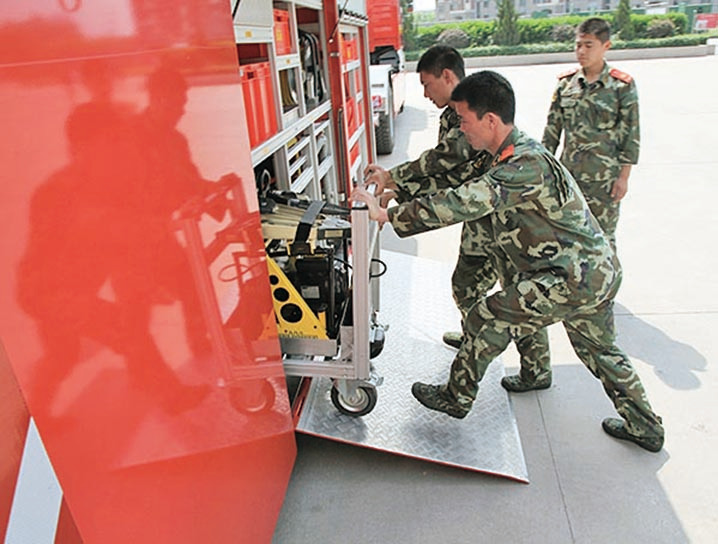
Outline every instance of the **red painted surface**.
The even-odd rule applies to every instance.
[[[401,31],[401,10],[399,0],[368,0],[367,5],[369,50],[374,51],[377,47],[386,46],[390,46],[398,51],[402,46]]]
[[[0,337],[65,495],[57,542],[139,543],[269,542],[295,457],[293,429],[273,317],[229,7],[227,0],[83,2],[79,0],[37,0],[5,3],[0,11],[0,116],[2,120],[0,209],[3,225],[0,241]],[[15,412],[2,412],[3,427],[24,428]],[[2,449],[2,466],[16,461],[18,452]],[[200,246],[187,240],[191,225],[196,225]],[[9,373],[3,373],[2,388],[9,387]],[[69,513],[78,528],[65,525]]]
[[[0,442],[0,541],[5,542],[9,519],[29,423],[29,414],[23,398],[8,361],[1,342],[0,343],[0,415],[0,434],[3,438]]]

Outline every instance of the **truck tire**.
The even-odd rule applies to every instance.
[[[393,94],[389,86],[387,113],[383,113],[379,115],[379,123],[375,130],[375,135],[377,151],[377,154],[389,154],[393,151],[394,143],[394,124],[393,101]]]

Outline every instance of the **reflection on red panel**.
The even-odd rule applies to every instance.
[[[48,0],[34,3],[33,10],[18,5],[0,13],[0,108],[5,123],[0,151],[5,181],[0,186],[0,214],[4,219],[0,258],[0,335],[63,489],[67,509],[85,543],[238,542],[238,535],[254,535],[250,542],[270,539],[295,455],[292,424],[273,317],[228,4],[213,0],[155,1],[151,11],[141,2],[96,3]],[[173,24],[162,27],[162,14],[172,12]]]
[[[61,503],[55,535],[54,544],[83,544],[83,541],[75,522],[64,498]]]
[[[0,340],[0,413],[2,417],[0,421],[0,436],[4,437],[0,443],[0,541],[5,542],[12,504],[29,424],[29,414],[6,355]]]

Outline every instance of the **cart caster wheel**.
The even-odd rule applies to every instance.
[[[373,339],[370,343],[370,359],[373,359],[379,356],[383,349],[385,341],[385,331],[383,327],[378,326],[373,329]]]
[[[356,417],[365,415],[371,412],[375,406],[377,401],[377,393],[376,388],[370,385],[362,385],[357,388],[355,396],[351,398],[347,398],[341,395],[336,387],[331,388],[331,400],[335,407],[343,414]]]
[[[229,399],[231,404],[237,411],[247,414],[255,414],[270,410],[274,405],[276,397],[275,390],[269,381],[263,380],[260,382],[252,382],[232,387],[229,392]]]

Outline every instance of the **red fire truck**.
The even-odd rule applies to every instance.
[[[397,115],[403,110],[405,99],[405,60],[402,39],[402,14],[398,0],[369,0],[367,7],[369,22],[370,78],[377,154],[390,154],[394,148],[395,136],[394,122]]]
[[[0,209],[5,220],[0,251],[0,384],[3,398],[0,506],[0,537],[28,542],[28,518],[33,532],[48,528],[55,543],[269,542],[295,458],[294,424],[306,380],[319,376],[333,381],[332,402],[341,413],[359,416],[374,408],[377,381],[368,360],[382,348],[383,334],[375,319],[372,260],[378,245],[365,211],[348,206],[348,195],[376,154],[369,83],[368,16],[361,1],[291,0],[129,0],[122,2],[6,1],[0,14],[0,108],[3,120],[3,182],[0,186]],[[42,493],[56,507],[54,516],[40,520],[36,507],[22,499],[28,476],[19,468],[30,446],[46,455],[52,482]],[[297,376],[296,391],[288,391],[287,376]]]

